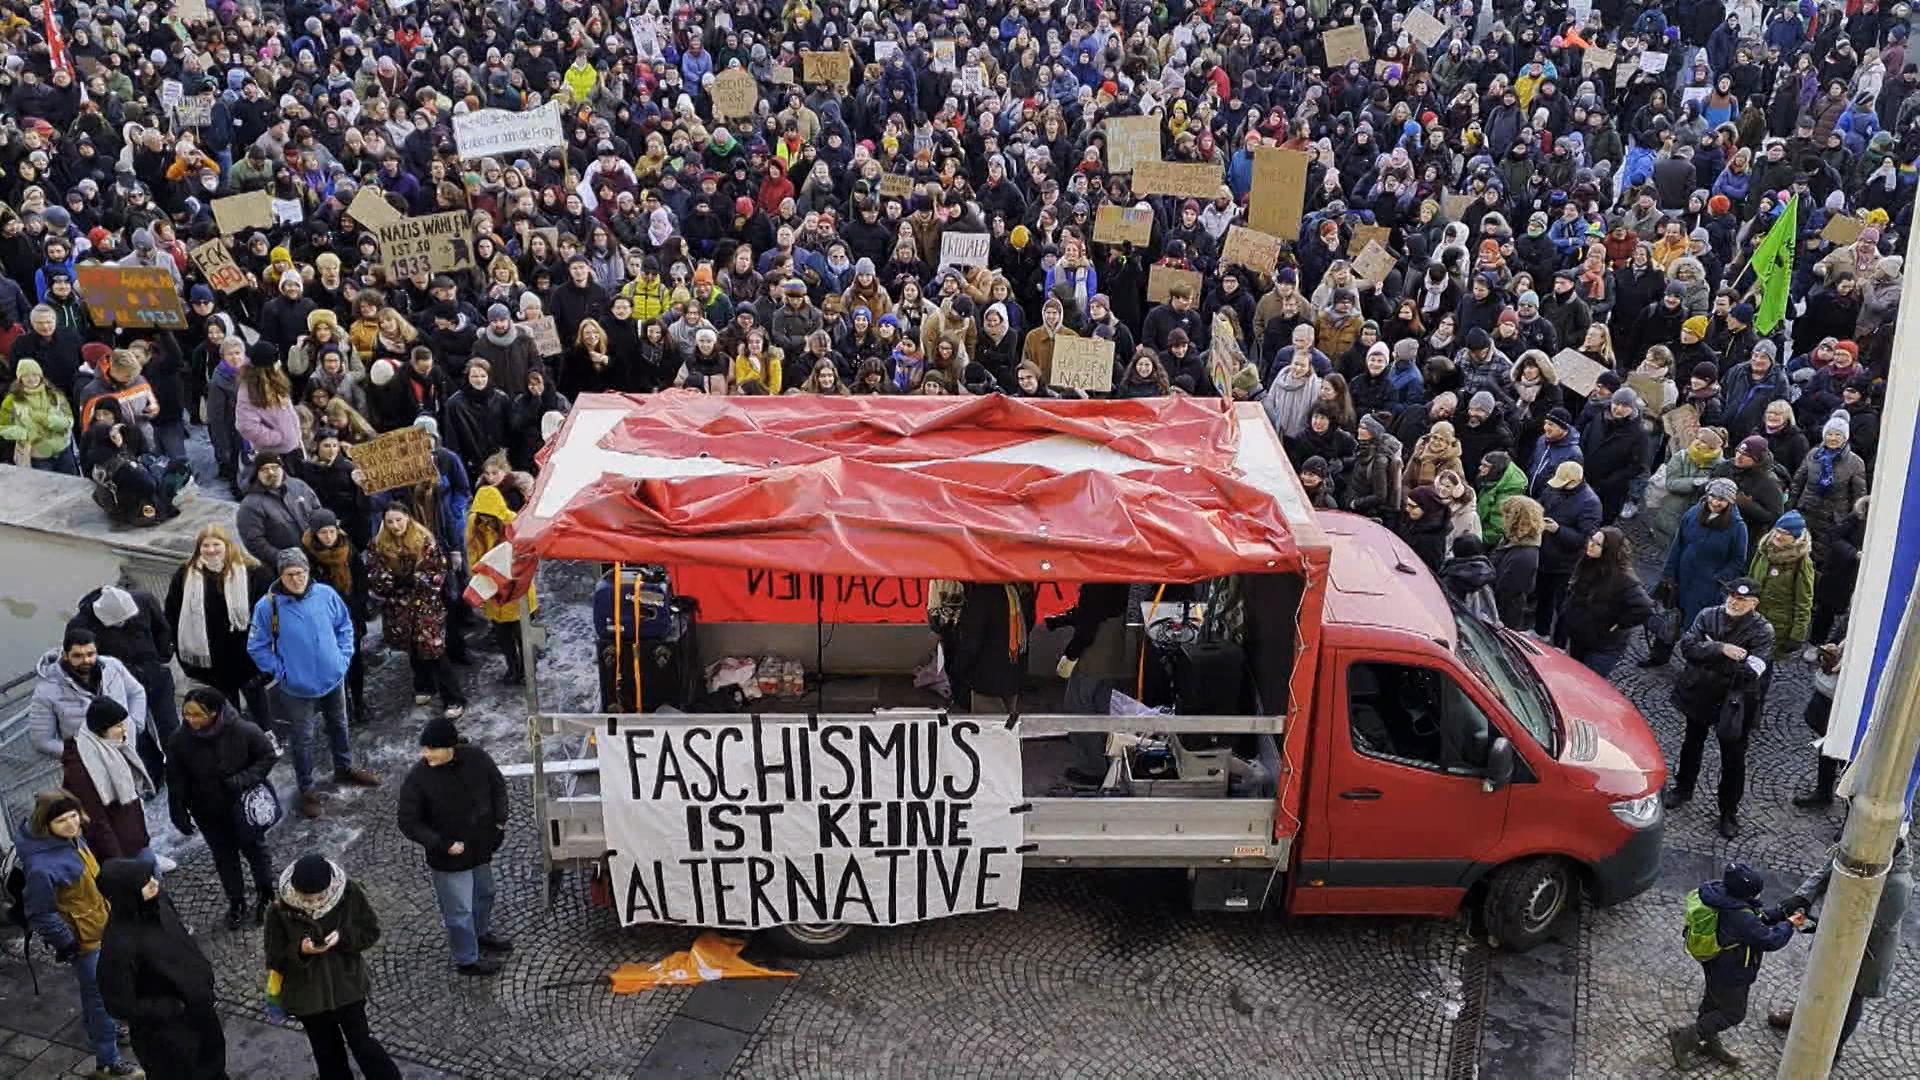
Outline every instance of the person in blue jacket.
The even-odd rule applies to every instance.
[[[1784,948],[1805,916],[1797,913],[1789,920],[1768,922],[1758,901],[1764,886],[1760,874],[1743,862],[1728,863],[1720,880],[1704,882],[1698,890],[1702,902],[1717,911],[1719,953],[1701,963],[1706,984],[1696,1021],[1669,1030],[1668,1037],[1676,1068],[1685,1070],[1692,1055],[1702,1052],[1720,1064],[1738,1067],[1742,1062],[1721,1043],[1719,1034],[1744,1022],[1748,1009],[1748,998],[1764,954]]]
[[[333,761],[334,782],[377,787],[379,776],[353,765],[348,737],[345,680],[356,646],[349,606],[331,586],[311,581],[309,559],[300,548],[282,550],[276,562],[278,581],[254,606],[247,649],[258,670],[268,677],[274,715],[281,720],[290,738],[302,814],[310,819],[321,815],[312,764],[313,723],[317,715],[325,724]]]
[[[1732,478],[1718,477],[1708,482],[1702,500],[1685,513],[1667,555],[1655,599],[1680,611],[1682,627],[1691,627],[1699,612],[1722,601],[1725,583],[1745,576],[1748,535],[1745,522],[1734,506],[1739,491]],[[1673,644],[1655,640],[1641,666],[1658,667],[1670,661]]]

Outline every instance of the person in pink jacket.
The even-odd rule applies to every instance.
[[[249,347],[247,363],[239,369],[234,419],[236,430],[254,454],[270,451],[293,463],[301,459],[303,448],[300,426],[292,401],[290,378],[281,366],[278,350],[270,343],[260,342]]]

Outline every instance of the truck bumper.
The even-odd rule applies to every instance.
[[[1592,865],[1591,896],[1598,906],[1607,906],[1635,897],[1652,886],[1658,876],[1664,832],[1664,820],[1650,828],[1632,833],[1619,850]]]

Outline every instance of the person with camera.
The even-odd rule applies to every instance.
[[[1704,745],[1709,732],[1715,736],[1721,752],[1721,773],[1718,785],[1719,833],[1730,840],[1738,833],[1737,815],[1745,784],[1747,748],[1772,676],[1768,661],[1774,650],[1774,630],[1758,612],[1760,588],[1751,578],[1739,577],[1726,584],[1723,604],[1700,611],[1677,645],[1685,663],[1671,698],[1687,721],[1681,755],[1673,786],[1662,799],[1669,810],[1690,802],[1702,764]]]

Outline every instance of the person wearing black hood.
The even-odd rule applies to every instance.
[[[1412,490],[1407,495],[1397,531],[1430,570],[1438,570],[1447,555],[1447,538],[1450,527],[1450,515],[1444,499],[1433,485],[1423,485]]]
[[[1463,606],[1489,623],[1500,625],[1497,599],[1493,588],[1497,575],[1481,539],[1470,535],[1460,535],[1453,538],[1450,555],[1437,568],[1437,575],[1450,600]]]
[[[247,922],[246,898],[241,873],[242,857],[250,868],[256,892],[251,921],[258,926],[273,890],[272,864],[261,833],[242,826],[239,814],[241,796],[263,783],[278,759],[273,743],[256,725],[242,718],[220,691],[198,686],[187,694],[182,710],[184,725],[168,742],[167,805],[173,826],[185,837],[198,832],[206,838],[228,906],[227,926],[238,929]]]
[[[1606,678],[1627,650],[1629,631],[1648,622],[1656,608],[1632,567],[1630,543],[1618,528],[1607,526],[1591,534],[1575,566],[1554,628],[1553,645],[1565,649],[1571,657]]]
[[[1779,950],[1789,944],[1796,929],[1805,924],[1805,916],[1797,912],[1788,919],[1770,920],[1758,901],[1765,884],[1758,872],[1743,862],[1728,863],[1720,880],[1703,883],[1688,899],[1688,950],[1702,966],[1705,986],[1696,1021],[1670,1030],[1668,1038],[1676,1068],[1685,1070],[1694,1054],[1704,1053],[1718,1063],[1738,1067],[1742,1062],[1720,1042],[1721,1033],[1745,1022],[1750,992],[1765,953]],[[1696,952],[1693,929],[1695,907],[1713,916],[1713,942],[1701,942]]]
[[[111,910],[101,942],[97,974],[100,991],[109,1012],[129,1027],[132,1048],[150,1080],[227,1080],[225,1035],[215,1005],[214,969],[145,861],[115,857],[102,863],[95,882]]]

